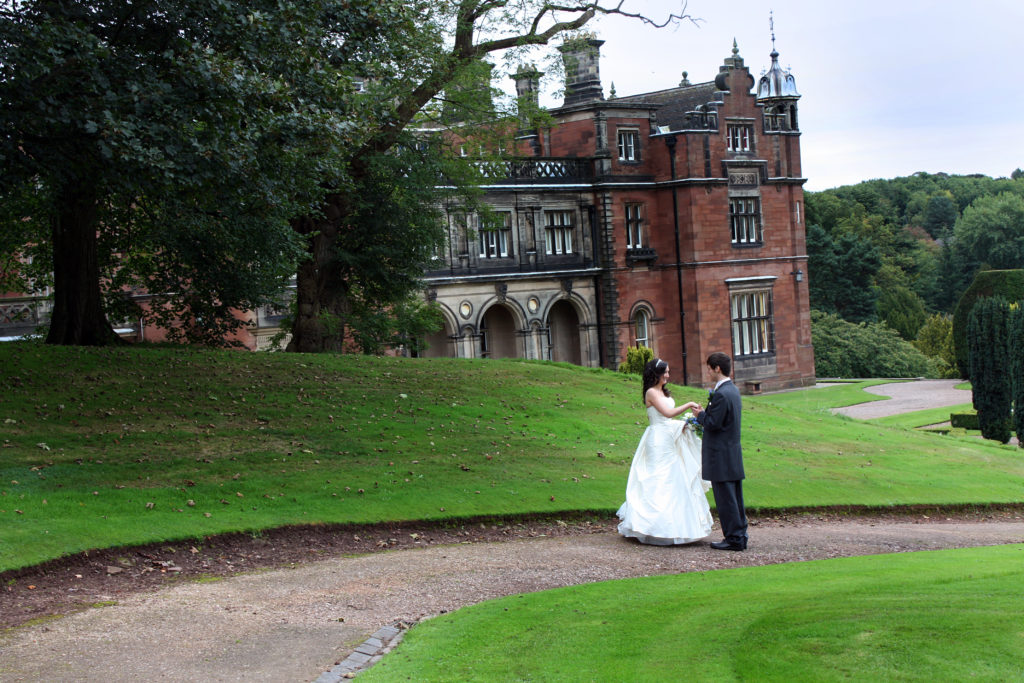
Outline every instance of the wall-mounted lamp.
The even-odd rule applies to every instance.
[[[797,269],[791,273],[794,277],[796,282],[802,282],[804,273],[801,269]]]

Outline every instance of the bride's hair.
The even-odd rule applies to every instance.
[[[659,358],[655,358],[647,363],[644,369],[642,379],[643,379],[642,402],[646,403],[646,394],[647,390],[657,385],[661,377],[665,373],[668,368],[667,363]],[[662,388],[665,396],[671,397],[671,395],[667,385]]]

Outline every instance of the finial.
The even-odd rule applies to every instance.
[[[737,42],[734,36],[733,48],[732,51],[733,56],[739,56],[739,52]]]
[[[770,28],[772,47],[772,51],[775,52],[775,40],[774,27],[773,10],[770,10],[769,14],[770,16],[769,22],[770,24]]]
[[[610,88],[609,99],[615,99],[616,97],[616,91],[614,82],[611,82]]]
[[[680,87],[690,86],[691,84],[688,78],[688,71],[682,71],[682,79],[679,83]]]

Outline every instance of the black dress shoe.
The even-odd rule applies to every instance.
[[[745,544],[734,543],[724,540],[723,541],[710,543],[710,547],[714,549],[723,550],[741,551],[745,550]]]

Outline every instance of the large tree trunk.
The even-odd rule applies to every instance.
[[[338,218],[340,214],[335,204],[330,202],[324,219],[314,220],[308,217],[296,220],[292,228],[306,236],[309,256],[298,266],[296,290],[296,311],[291,332],[291,338],[285,350],[289,352],[312,353],[344,350],[345,302],[335,257]]]
[[[54,305],[46,343],[58,345],[103,346],[122,342],[106,318],[102,304],[97,253],[97,201],[94,189],[89,185],[72,183],[65,187],[60,198],[57,213],[52,219],[54,290]]]

